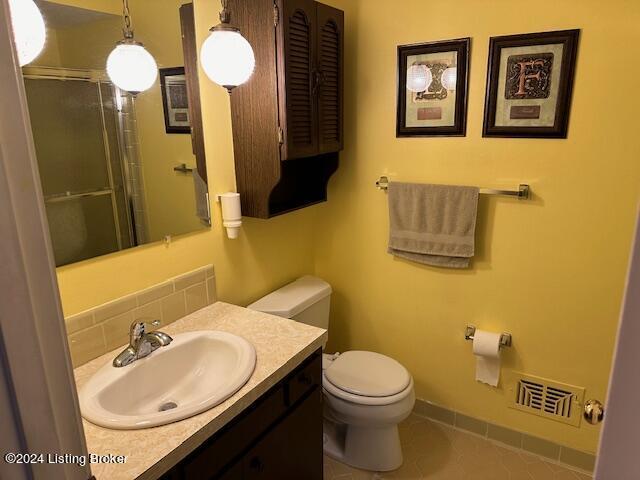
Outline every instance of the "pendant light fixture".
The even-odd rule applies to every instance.
[[[152,55],[144,48],[143,44],[134,40],[134,33],[131,27],[131,21],[128,0],[123,0],[123,13],[124,25],[123,32],[124,38],[117,43],[116,48],[108,55],[106,68],[109,77],[114,84],[121,89],[133,94],[139,93],[148,89],[155,83],[158,73],[158,67]]]
[[[201,50],[201,63],[206,74],[213,82],[227,89],[230,93],[233,88],[246,82],[252,76],[255,66],[255,58],[253,50],[250,44],[241,34],[239,29],[230,24],[230,13],[228,9],[228,0],[221,0],[222,8],[220,15],[220,23],[210,29],[210,34],[203,44]]]
[[[9,6],[15,43],[20,66],[26,65],[32,62],[42,51],[44,47],[46,39],[46,30],[43,17],[38,7],[33,0],[9,0]]]

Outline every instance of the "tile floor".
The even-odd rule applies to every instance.
[[[325,456],[324,480],[365,480],[384,479],[409,480],[590,480],[590,476],[566,468],[536,456],[504,447],[496,443],[413,414],[400,425],[400,435],[403,448],[404,464],[399,470],[386,473],[367,472],[349,467]]]

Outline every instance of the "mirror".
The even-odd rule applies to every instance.
[[[119,1],[85,1],[82,8],[71,5],[69,0],[36,0],[47,25],[47,44],[42,54],[22,69],[42,186],[56,263],[59,266],[161,240],[167,236],[197,231],[210,226],[207,178],[199,99],[193,5],[182,0],[128,0],[136,40],[143,43],[159,65],[157,81],[149,90],[133,95],[114,86],[106,72],[106,59],[122,36],[123,19],[118,13]],[[92,9],[93,5],[110,7],[111,11]]]

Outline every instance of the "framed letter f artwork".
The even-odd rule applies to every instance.
[[[483,136],[490,137],[566,138],[579,35],[579,30],[562,31],[495,37],[490,40]]]

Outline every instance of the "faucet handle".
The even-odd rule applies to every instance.
[[[130,327],[130,345],[135,346],[141,338],[145,335],[146,331],[145,323],[140,321],[134,321]]]
[[[134,332],[138,334],[138,338],[140,338],[150,329],[146,327],[157,327],[161,325],[161,320],[157,319],[147,321],[147,318],[140,318],[133,322],[130,327],[130,333],[133,337]]]

